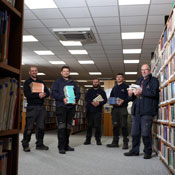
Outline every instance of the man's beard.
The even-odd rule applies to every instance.
[[[101,86],[99,85],[95,85],[97,86],[93,85],[93,88],[97,89]]]

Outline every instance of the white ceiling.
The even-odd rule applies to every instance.
[[[71,67],[71,72],[78,72],[80,76],[73,76],[74,79],[93,79],[95,76],[90,76],[88,72],[93,71],[101,71],[102,75],[97,77],[115,78],[115,76],[118,72],[133,71],[139,71],[141,64],[146,63],[150,63],[151,56],[151,52],[153,52],[159,39],[164,27],[164,16],[169,15],[172,7],[171,5],[174,0],[151,0],[150,5],[118,6],[118,0],[54,0],[57,6],[57,9],[47,9],[31,10],[25,4],[24,19],[24,35],[34,35],[40,42],[24,43],[23,46],[23,63],[26,64],[22,66],[22,79],[27,78],[29,66],[34,65],[38,66],[40,72],[43,72],[47,75],[40,78],[47,80],[55,80],[59,75],[60,69],[63,65],[53,65],[48,62],[51,61],[61,60]],[[77,27],[91,27],[97,40],[98,43],[75,47],[64,47],[55,36],[52,31],[53,28],[66,28]],[[121,40],[121,32],[145,32],[145,36],[143,40]],[[34,53],[33,50],[50,50],[54,52],[55,56],[39,56]],[[89,55],[71,55],[68,51],[68,49],[86,49]],[[139,48],[143,49],[141,54],[133,54],[123,55],[122,49],[139,49]],[[140,64],[123,64],[123,59],[140,59]],[[90,59],[94,61],[95,65],[80,65],[78,60],[85,60]],[[127,75],[124,79],[136,79],[139,75]]]

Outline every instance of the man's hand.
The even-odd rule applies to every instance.
[[[46,95],[46,93],[44,92],[40,93],[39,94],[40,99],[44,98]]]
[[[140,89],[136,89],[135,93],[134,91],[135,96],[140,96],[142,94],[142,90]]]
[[[118,105],[119,106],[121,106],[124,102],[124,100],[120,99]]]
[[[133,89],[128,89],[128,95],[130,98],[133,94]]]
[[[91,104],[95,107],[99,106],[101,104],[98,102],[92,102]]]
[[[67,98],[63,98],[65,99],[63,100],[65,104],[69,104],[66,102],[68,102]]]

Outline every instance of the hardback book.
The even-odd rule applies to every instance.
[[[104,101],[103,97],[100,95],[97,96],[97,97],[93,99],[93,102],[100,102]]]
[[[65,99],[66,97],[68,101],[67,102],[68,104],[72,104],[75,103],[75,99],[74,86],[66,86],[64,87],[64,91]]]
[[[43,93],[44,91],[44,84],[43,83],[33,82],[30,84],[31,90],[31,92],[34,93]]]
[[[119,103],[121,99],[117,97],[110,97],[109,100],[109,104],[113,105],[118,104],[119,104]]]

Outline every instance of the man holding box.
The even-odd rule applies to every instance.
[[[63,66],[61,69],[61,75],[62,77],[58,79],[53,83],[52,90],[52,94],[56,101],[56,115],[57,119],[58,135],[58,145],[59,153],[61,154],[65,154],[67,150],[68,151],[74,151],[74,148],[71,148],[69,145],[69,138],[71,130],[72,122],[73,118],[75,114],[75,106],[78,101],[80,97],[80,93],[79,89],[77,85],[70,77],[70,68],[67,66]]]
[[[128,94],[127,89],[128,87],[129,86],[124,83],[124,77],[122,73],[118,73],[116,77],[117,84],[114,87],[111,92],[109,101],[111,101],[111,103],[113,106],[111,114],[112,115],[113,133],[113,140],[111,144],[107,144],[107,147],[119,147],[119,143],[118,145],[119,139],[119,130],[121,126],[123,138],[123,149],[128,149],[128,140],[129,142],[128,135],[128,125],[127,121],[128,115],[127,109],[128,101]]]
[[[131,131],[132,139],[132,149],[128,152],[123,154],[126,156],[138,156],[139,154],[140,142],[141,135],[142,136],[144,147],[144,159],[150,159],[152,155],[152,129],[151,131],[152,125],[152,119],[157,113],[159,97],[159,82],[156,77],[152,77],[150,66],[148,64],[144,64],[141,68],[142,77],[137,80],[137,85],[139,85],[138,89],[132,86],[128,89],[128,93],[132,100],[134,101],[132,107],[132,112],[131,110],[132,116],[132,127]]]
[[[43,144],[44,132],[44,125],[46,113],[43,105],[44,101],[44,98],[48,97],[50,94],[44,82],[43,81],[38,79],[37,77],[38,71],[37,67],[33,67],[35,66],[31,67],[29,72],[30,78],[24,82],[24,95],[27,99],[27,103],[28,103],[27,107],[26,116],[26,122],[23,139],[22,142],[23,150],[26,152],[30,152],[29,143],[31,138],[33,126],[36,121],[37,128],[36,131],[36,149],[41,150],[48,150],[49,148]]]
[[[86,145],[91,144],[92,130],[93,127],[95,127],[95,137],[97,145],[102,145],[101,140],[101,122],[102,116],[101,116],[103,104],[104,105],[107,101],[106,93],[102,90],[100,86],[100,82],[98,79],[94,79],[93,82],[93,87],[87,91],[86,96],[85,94],[85,99],[87,103],[86,109],[87,127],[86,141],[83,143]]]

